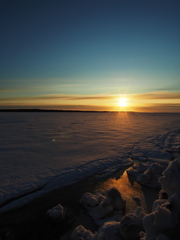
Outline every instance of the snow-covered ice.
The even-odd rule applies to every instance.
[[[70,112],[64,113],[25,113],[21,112],[17,113],[6,113],[0,112],[0,207],[0,212],[17,207],[41,195],[54,189],[74,183],[93,175],[99,178],[112,173],[122,168],[132,165],[132,160],[144,163],[158,163],[164,166],[173,158],[173,154],[179,153],[180,133],[180,114],[152,114],[120,113],[74,113]]]

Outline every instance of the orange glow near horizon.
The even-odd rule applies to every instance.
[[[81,95],[50,94],[30,97],[14,97],[0,98],[0,108],[41,108],[69,110],[94,111],[109,111],[126,112],[130,111],[137,112],[180,112],[180,93],[160,92],[148,92],[150,93],[138,94],[133,94],[129,93],[109,95],[107,94]]]

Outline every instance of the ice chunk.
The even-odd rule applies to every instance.
[[[90,216],[94,218],[95,219],[101,219],[105,217],[111,213],[113,212],[113,206],[107,203],[106,200],[103,200],[98,206],[92,207],[93,208],[89,209],[89,212]]]
[[[133,211],[125,216],[120,223],[120,230],[121,236],[124,238],[122,239],[133,240],[139,239],[139,234],[143,229],[143,224],[142,220],[145,214],[143,209],[140,207],[139,207],[135,210],[137,211]]]
[[[128,174],[133,175],[137,177],[137,182],[143,185],[150,187],[156,188],[160,188],[160,185],[158,181],[159,177],[162,176],[162,173],[165,169],[166,168],[158,163],[152,163],[148,165],[142,164],[143,163],[139,163],[137,164],[128,170],[127,169]]]
[[[165,169],[165,167],[160,165],[159,163],[153,163],[153,164],[149,166],[143,174],[138,177],[137,181],[141,184],[149,187],[160,188],[160,185],[158,181],[159,177],[163,176],[162,175],[162,173]]]
[[[157,229],[160,230],[161,233],[165,231],[166,230],[171,229],[173,226],[172,218],[170,210],[165,207],[159,205],[156,209],[154,213],[154,224]]]
[[[153,170],[151,167],[147,169],[143,174],[138,177],[138,182],[144,185],[149,185],[153,180]]]
[[[162,205],[167,202],[169,201],[166,199],[158,199],[154,201],[152,209],[152,212],[154,212],[157,207]]]
[[[48,216],[55,220],[60,219],[61,219],[64,213],[64,210],[63,205],[62,207],[59,203],[58,205],[52,208],[47,211]]]
[[[107,189],[104,193],[106,197],[107,196],[110,200],[110,203],[113,207],[114,209],[123,210],[124,210],[126,206],[126,202],[122,197],[120,192],[114,187],[112,189],[111,187],[108,191]]]
[[[111,222],[115,221],[116,222],[120,222],[124,216],[121,211],[113,211],[112,213],[101,219],[96,219],[95,222],[97,225],[98,226],[102,226],[107,222]]]
[[[151,214],[146,215],[143,220],[143,225],[145,232],[143,239],[143,240],[148,239],[148,240],[151,239],[155,239],[159,234],[157,230],[154,226],[154,213],[149,213]]]
[[[137,177],[141,174],[145,172],[143,171],[146,171],[148,167],[148,165],[146,164],[144,164],[140,162],[138,163],[134,163],[134,165],[130,168],[127,170],[127,173],[130,175],[136,176]]]
[[[176,226],[177,225],[180,213],[180,199],[178,195],[176,194],[172,195],[174,196],[169,197],[168,202],[165,203],[161,206],[163,206],[170,210],[171,214],[171,218],[172,220],[173,226]]]
[[[107,222],[101,227],[99,229],[94,238],[94,240],[123,240],[120,234],[119,223],[120,222],[110,221],[112,222]]]
[[[87,209],[89,214],[95,221],[97,225],[102,225],[106,220],[107,222],[107,216],[111,218],[112,219],[117,220],[115,219],[121,220],[123,212],[124,212],[126,206],[126,202],[122,197],[119,191],[115,188],[110,188],[110,189],[94,194],[89,193],[85,193],[82,197],[80,201],[83,206]]]
[[[166,235],[162,234],[161,234],[155,239],[158,240],[169,240],[169,239]]]
[[[174,194],[176,193],[180,196],[180,162],[179,160],[174,160],[174,161],[169,163],[168,168],[163,172],[163,176],[159,178],[159,183],[160,183],[162,188],[169,196]]]
[[[105,197],[99,194],[94,195],[88,192],[86,193],[82,196],[81,200],[80,200],[83,205],[91,206],[92,207],[97,206]]]
[[[81,225],[80,225],[76,228],[75,228],[71,235],[71,239],[74,240],[93,240],[94,238],[94,234],[89,230],[88,230]]]

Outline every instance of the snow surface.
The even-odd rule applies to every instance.
[[[166,166],[175,153],[179,153],[180,149],[180,114],[157,114],[115,113],[72,113],[74,112],[58,113],[25,113],[21,112],[13,113],[7,113],[0,112],[0,207],[0,213],[19,206],[46,192],[64,186],[77,182],[91,175],[95,175],[99,178],[132,164],[131,160],[145,162],[158,162]]]

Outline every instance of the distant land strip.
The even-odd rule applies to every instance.
[[[38,109],[34,108],[36,109],[0,109],[0,112],[71,112],[88,113],[135,113],[152,114],[177,114],[180,112],[141,112],[120,110],[121,111],[108,111],[92,110],[71,110],[55,109]]]
[[[100,112],[98,113],[104,112],[108,113],[109,112],[113,112],[111,111],[96,111],[88,110],[90,111],[86,110],[64,110],[48,109],[0,109],[0,112]],[[116,112],[115,110],[114,112]]]

